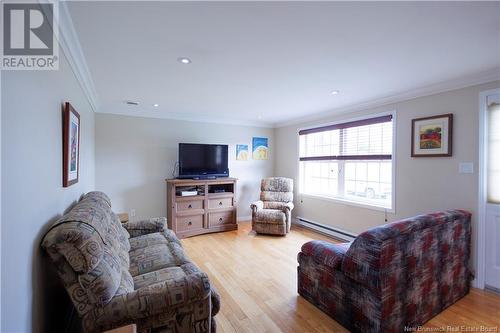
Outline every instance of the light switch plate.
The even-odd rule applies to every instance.
[[[464,174],[473,174],[474,172],[474,166],[472,162],[463,162],[459,163],[459,173]]]

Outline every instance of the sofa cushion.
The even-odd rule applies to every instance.
[[[180,279],[186,275],[192,274],[200,271],[193,263],[188,263],[178,266],[174,266],[161,269],[133,277],[134,287],[136,290],[159,282],[167,280],[176,279]]]
[[[266,209],[272,209],[283,210],[286,206],[287,202],[277,201],[264,201],[263,204],[263,208]]]
[[[78,277],[78,281],[86,293],[90,302],[99,305],[105,305],[114,297],[120,285],[122,278],[122,266],[118,254],[112,249],[108,247],[104,247],[104,253],[102,258],[99,263],[94,269],[87,273],[81,274]]]
[[[137,323],[139,332],[208,332],[207,324],[210,306],[208,302],[211,290],[209,279],[205,273],[198,271],[197,273],[187,274],[179,279],[169,279],[138,289],[126,294],[115,297],[106,305],[89,312],[83,319],[83,325],[88,331],[99,332],[120,326],[126,323]],[[168,326],[171,318],[177,322],[173,327]]]
[[[173,242],[165,244],[158,244],[134,250],[129,253],[130,257],[130,273],[134,276],[150,272],[169,267],[182,265],[188,262],[184,252],[180,244]]]
[[[74,207],[51,227],[44,237],[42,244],[45,248],[51,247],[55,251],[61,253],[66,259],[72,268],[79,273],[87,273],[96,268],[103,256],[105,247],[117,248],[121,247],[123,252],[127,253],[126,235],[119,224],[114,221],[108,198],[104,193],[98,192],[90,192],[84,196]],[[122,265],[127,266],[125,261]]]
[[[130,242],[129,244],[130,235],[127,230],[123,227],[118,215],[113,212],[111,212],[112,223],[110,225],[112,229],[111,229],[116,236],[117,239],[120,244],[120,246],[123,250],[127,252],[130,251]]]
[[[263,222],[271,224],[285,224],[286,222],[286,218],[285,214],[282,210],[276,209],[262,209],[264,210],[259,210],[254,213],[254,222]]]
[[[123,223],[123,227],[127,229],[128,232],[132,238],[151,233],[162,232],[167,230],[167,219],[164,217],[157,217],[155,218],[151,218],[143,220],[135,221],[131,221]]]
[[[144,248],[155,245],[162,244],[167,244],[171,242],[176,242],[174,243],[180,244],[180,242],[175,235],[172,230],[165,230],[162,232],[152,233],[134,237],[129,240],[130,246],[130,252],[135,250]]]
[[[118,289],[115,295],[116,296],[129,293],[133,291],[134,291],[134,282],[133,278],[128,270],[122,270],[121,281]]]
[[[315,240],[306,243],[302,246],[301,250],[304,255],[311,256],[314,261],[319,264],[333,269],[339,269],[347,251],[352,243],[345,243],[333,244],[325,241]]]
[[[107,204],[108,207],[111,208],[111,201],[109,197],[104,193],[99,191],[91,191],[82,196],[81,200],[80,201],[87,199],[93,200],[95,202],[103,203]]]

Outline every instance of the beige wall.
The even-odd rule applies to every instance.
[[[158,216],[166,216],[166,187],[165,178],[171,178],[174,165],[177,160],[178,142],[200,143],[229,144],[229,162],[230,176],[238,178],[238,217],[247,217],[251,215],[249,204],[259,198],[260,179],[272,175],[274,168],[274,130],[270,128],[261,128],[218,124],[114,115],[101,113],[96,115],[96,188],[109,194],[116,212],[128,212],[132,209],[136,210],[136,219]],[[235,144],[248,144],[251,151],[251,141],[253,136],[269,137],[270,159],[265,161],[235,161]]]
[[[276,129],[276,165],[275,174],[297,178],[297,130],[302,127],[394,110],[397,112],[396,135],[396,197],[395,214],[388,214],[389,221],[424,213],[451,208],[464,208],[474,213],[473,222],[475,227],[478,196],[478,165],[479,91],[500,87],[500,81],[419,98],[359,112],[328,117],[322,120]],[[296,195],[294,215],[357,233],[361,232],[371,227],[384,224],[384,212],[302,196]],[[453,112],[454,116],[453,157],[440,158],[411,158],[411,119],[435,115]],[[474,174],[459,174],[458,169],[459,162],[474,162]]]
[[[63,214],[68,207],[84,193],[94,188],[94,115],[61,51],[60,69],[56,71],[4,71],[1,78],[2,110],[1,121],[2,205],[1,248],[2,332],[61,332],[68,313],[67,297],[63,288],[58,285],[59,279],[55,276],[40,248],[40,241],[49,224]],[[81,116],[80,179],[78,183],[68,188],[62,188],[62,127],[61,108],[64,101],[70,101]]]

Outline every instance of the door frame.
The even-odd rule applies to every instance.
[[[487,154],[486,148],[487,148],[487,96],[495,94],[500,94],[500,88],[496,88],[480,92],[479,97],[479,156],[478,179],[479,183],[478,192],[478,222],[476,242],[477,262],[477,270],[475,279],[473,281],[473,286],[477,288],[484,289],[485,285],[486,263],[486,250],[485,246],[486,238],[486,196],[487,168],[486,162]]]

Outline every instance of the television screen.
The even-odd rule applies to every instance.
[[[226,177],[229,175],[228,164],[228,145],[206,144],[179,143],[179,178],[215,177]]]

